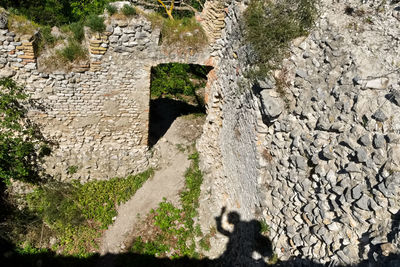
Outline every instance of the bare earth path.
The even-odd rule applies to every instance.
[[[100,246],[100,251],[101,255],[110,254],[117,254],[125,251],[125,243],[129,243],[135,225],[139,220],[138,213],[142,217],[146,215],[150,210],[157,207],[164,197],[176,204],[179,200],[179,192],[184,188],[184,176],[185,172],[190,165],[189,154],[188,149],[182,150],[181,147],[185,147],[191,145],[201,133],[202,118],[197,118],[189,120],[180,116],[172,125],[164,137],[160,139],[155,148],[160,159],[159,163],[159,167],[156,171],[153,178],[149,179],[136,193],[129,201],[118,207],[118,214],[114,223],[105,232],[102,238]]]

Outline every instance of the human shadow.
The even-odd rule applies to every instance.
[[[254,220],[247,221],[241,220],[239,213],[232,211],[227,214],[227,222],[233,226],[231,232],[223,227],[222,219],[226,212],[225,206],[221,212],[215,219],[217,231],[223,235],[229,238],[226,248],[222,255],[218,259],[184,257],[171,259],[172,258],[161,258],[153,255],[139,254],[130,252],[117,254],[107,254],[103,256],[96,254],[86,257],[60,255],[52,251],[42,251],[18,252],[14,245],[0,238],[0,266],[27,267],[39,267],[54,266],[61,267],[66,266],[70,267],[75,266],[108,267],[127,267],[132,266],[136,267],[161,266],[217,267],[222,266],[267,266],[290,267],[359,267],[386,266],[393,267],[400,266],[400,255],[391,254],[387,256],[383,255],[379,255],[378,262],[371,259],[352,265],[344,265],[337,262],[330,262],[323,264],[299,256],[290,258],[289,260],[275,262],[268,264],[265,260],[273,255],[272,244],[271,240],[267,237],[262,235],[260,221]],[[397,213],[392,224],[393,233],[390,233],[388,238],[397,238],[399,223]],[[254,252],[257,252],[261,258],[257,260],[253,258]]]
[[[215,218],[217,231],[229,238],[225,251],[217,261],[220,264],[224,266],[231,266],[239,264],[245,266],[266,266],[262,258],[258,260],[253,259],[253,253],[256,252],[263,257],[268,257],[272,256],[272,244],[269,239],[261,234],[261,224],[258,220],[244,221],[241,220],[239,213],[232,211],[227,214],[227,220],[229,224],[233,225],[233,231],[228,231],[222,227],[222,217],[226,211],[226,207],[223,207],[219,216]]]

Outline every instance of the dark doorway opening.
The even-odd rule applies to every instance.
[[[213,67],[191,64],[169,63],[152,67],[151,72],[151,80],[150,91],[151,95],[150,104],[150,111],[149,130],[148,143],[149,147],[154,146],[160,138],[164,136],[176,118],[184,115],[195,114],[205,114],[204,92],[208,73]]]

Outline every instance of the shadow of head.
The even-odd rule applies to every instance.
[[[227,221],[231,224],[235,225],[236,224],[239,222],[240,222],[240,215],[236,212],[231,212],[229,213],[228,213],[227,217]]]

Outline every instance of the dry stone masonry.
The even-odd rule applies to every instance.
[[[197,145],[204,174],[200,203],[200,222],[205,233],[215,224],[214,217],[219,215],[223,207],[240,212],[242,220],[265,219],[269,226],[274,251],[285,264],[289,259],[297,267],[304,260],[331,265],[365,262],[387,264],[391,255],[400,253],[399,219],[400,197],[400,36],[399,1],[347,0],[341,1],[321,0],[318,5],[319,17],[309,36],[293,40],[289,57],[271,77],[252,83],[244,77],[250,68],[248,57],[250,50],[244,41],[240,26],[248,1],[207,1],[202,21],[212,45],[197,53],[185,53],[159,45],[160,29],[152,29],[150,22],[143,15],[124,20],[119,17],[106,17],[107,29],[103,34],[86,33],[90,61],[71,72],[38,72],[33,46],[34,38],[24,38],[6,30],[7,16],[0,11],[0,77],[12,77],[25,86],[38,105],[30,111],[30,116],[41,125],[44,135],[58,144],[44,165],[50,174],[61,179],[79,178],[83,181],[125,175],[143,170],[149,165],[147,144],[149,104],[150,69],[157,64],[175,62],[208,65],[215,67],[209,73],[206,91],[207,117],[203,134]],[[211,239],[212,251],[205,254],[217,258],[225,250],[226,238],[218,235]],[[239,251],[230,255],[230,261],[247,266],[255,260]],[[79,166],[76,174],[67,173],[69,166]],[[223,228],[232,227],[223,220]],[[392,261],[392,267],[400,262]]]
[[[224,18],[225,20],[225,14],[224,5],[222,1],[215,0],[213,1],[208,1],[204,4],[204,8],[201,17],[202,26],[206,33],[208,37],[210,43],[214,43],[216,40],[220,39],[222,31],[225,26]]]
[[[107,28],[103,34],[93,33],[85,29],[90,61],[89,64],[76,66],[72,72],[56,71],[51,73],[39,72],[36,65],[35,56],[32,52],[32,38],[26,40],[10,31],[4,26],[0,31],[0,77],[12,77],[20,84],[24,86],[36,103],[36,107],[31,107],[29,116],[40,126],[45,137],[56,142],[51,157],[47,158],[44,166],[48,174],[63,180],[74,178],[83,181],[95,179],[106,179],[117,176],[122,177],[145,170],[148,166],[149,153],[147,145],[149,117],[150,85],[150,67],[163,63],[177,62],[207,65],[208,57],[207,47],[195,54],[189,54],[159,45],[160,29],[152,29],[151,24],[144,16],[137,16],[132,18],[106,17]],[[77,168],[76,174],[69,171]]]
[[[239,212],[244,219],[264,218],[271,228],[270,233],[275,252],[286,265],[300,266],[301,262],[328,263],[332,266],[354,264],[364,261],[385,266],[398,266],[400,262],[390,260],[390,255],[400,254],[399,224],[400,194],[400,63],[400,22],[398,18],[399,1],[338,1],[322,0],[318,6],[320,14],[315,27],[308,36],[293,41],[290,56],[273,76],[249,86],[243,76],[248,68],[246,57],[248,49],[243,46],[238,24],[247,1],[232,1],[227,7],[226,26],[214,52],[217,69],[213,70],[216,79],[209,88],[208,115],[204,133],[198,145],[203,157],[203,168],[206,174],[203,187],[200,219],[203,225],[214,226],[216,222],[205,214],[218,214],[223,206]],[[225,248],[222,236],[212,241],[213,250],[208,256],[217,257]],[[237,262],[255,262],[238,253]],[[356,12],[349,15],[349,6]]]

